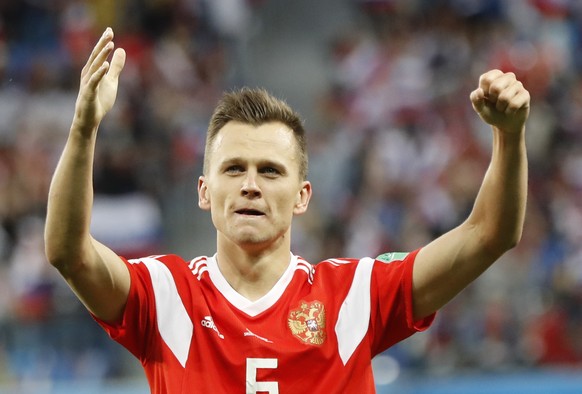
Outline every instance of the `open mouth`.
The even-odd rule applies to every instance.
[[[251,209],[241,209],[236,211],[237,214],[245,215],[250,216],[262,216],[265,214],[262,212],[257,210]]]

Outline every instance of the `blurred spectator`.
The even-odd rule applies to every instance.
[[[582,82],[582,4],[574,1],[532,0],[501,1],[469,0],[359,0],[352,3],[356,26],[337,33],[327,49],[329,56],[329,88],[320,109],[325,126],[309,130],[314,190],[311,219],[299,221],[294,231],[294,250],[310,260],[333,256],[376,255],[382,251],[413,250],[467,216],[487,162],[490,132],[475,119],[468,97],[476,76],[492,66],[516,72],[532,94],[532,109],[528,129],[531,192],[523,241],[440,313],[434,328],[388,351],[404,369],[447,375],[463,369],[491,370],[545,366],[582,366],[582,342],[578,334],[582,326]],[[115,28],[117,43],[129,53],[117,103],[102,125],[95,169],[95,234],[126,257],[164,252],[165,246],[177,243],[164,231],[181,223],[169,223],[168,206],[178,200],[194,206],[193,195],[182,196],[184,185],[194,185],[200,167],[207,121],[221,91],[246,82],[253,72],[245,65],[245,47],[251,34],[260,34],[260,25],[253,19],[261,1],[127,0],[62,0],[58,1],[8,0],[0,1],[0,305],[0,381],[121,377],[135,372],[124,363],[123,352],[109,341],[43,259],[42,230],[47,187],[72,117],[79,69],[105,24]]]

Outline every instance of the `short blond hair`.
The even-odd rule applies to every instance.
[[[242,88],[240,90],[224,93],[217,105],[209,123],[206,138],[203,173],[206,174],[209,167],[210,150],[220,130],[231,120],[256,126],[271,122],[279,122],[290,128],[293,132],[297,142],[299,157],[299,175],[304,181],[307,177],[308,164],[307,146],[305,132],[300,115],[285,102],[273,96],[263,89]]]

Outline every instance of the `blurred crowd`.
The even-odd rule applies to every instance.
[[[582,177],[582,3],[572,0],[351,0],[355,24],[341,31],[321,50],[329,75],[328,88],[316,101],[321,120],[312,126],[307,122],[310,151],[310,175],[315,192],[309,214],[299,218],[293,230],[293,250],[313,262],[336,256],[352,257],[416,249],[463,220],[469,212],[490,158],[491,132],[472,110],[468,96],[482,72],[492,68],[515,72],[533,96],[527,135],[530,170],[529,197],[525,230],[521,243],[439,313],[433,328],[387,351],[404,370],[448,375],[464,370],[502,371],[549,366],[569,368],[582,367]],[[51,0],[2,0],[0,12],[0,381],[123,377],[138,373],[126,354],[99,329],[43,255],[43,225],[48,187],[72,119],[80,70],[104,26],[113,26],[117,44],[129,53],[116,105],[101,126],[95,166],[95,205],[92,232],[126,258],[160,252],[168,242],[167,196],[185,182],[193,182],[200,170],[206,126],[215,102],[223,91],[245,83],[244,42],[251,16],[270,0]]]

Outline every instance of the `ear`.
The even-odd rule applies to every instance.
[[[210,210],[210,197],[208,192],[208,188],[204,176],[200,176],[198,180],[198,206],[203,210]]]
[[[300,190],[297,197],[293,213],[296,215],[300,215],[306,212],[307,210],[312,193],[312,189],[310,181],[304,181]]]

